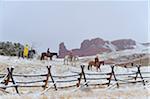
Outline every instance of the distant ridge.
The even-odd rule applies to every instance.
[[[135,46],[140,44],[138,43],[134,40],[130,39],[121,39],[112,41],[108,41],[101,38],[94,38],[90,40],[88,39],[87,39],[82,42],[81,43],[80,48],[77,48],[68,50],[63,42],[59,44],[59,57],[62,58],[66,55],[69,54],[70,51],[74,52],[72,53],[79,56],[88,56],[95,55],[99,53],[107,52],[118,51],[128,49],[133,49],[137,47]],[[144,46],[149,46],[150,44],[150,43],[142,43],[139,45]]]

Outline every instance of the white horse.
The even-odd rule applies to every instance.
[[[68,55],[67,54],[64,58],[64,65],[69,65],[70,62],[70,64],[75,66],[77,61],[79,61],[79,60],[78,56],[72,55],[74,56]]]

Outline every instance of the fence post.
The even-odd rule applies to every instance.
[[[117,83],[116,83],[118,88],[119,88],[119,84],[114,71],[114,66],[111,66],[113,75],[115,80]]]
[[[118,81],[115,75],[114,68],[114,66],[111,66],[111,71],[109,80],[108,85],[109,86],[112,79],[112,76],[114,76],[114,78],[117,83],[116,82],[118,89],[119,87],[119,83],[116,81]]]
[[[4,78],[4,81],[5,85],[8,85],[10,78],[9,72],[8,72],[6,81]],[[9,69],[8,67],[7,70]],[[4,89],[6,89],[5,87]]]
[[[142,79],[143,86],[145,86],[145,83],[140,70],[141,65],[138,65],[136,66],[138,70],[136,73],[135,81],[137,78],[138,74],[139,74],[141,79]]]
[[[81,65],[82,73],[84,78],[84,82],[86,82],[86,77],[84,71],[84,69],[85,65]],[[86,85],[87,86],[88,86],[87,82]]]
[[[7,69],[9,73],[9,78],[11,78],[12,82],[15,86],[16,91],[19,95],[18,87],[16,86],[16,82],[14,81],[12,73],[14,69],[14,68],[11,67],[11,69],[7,68]],[[8,81],[9,83],[9,80]],[[7,82],[7,84],[8,84],[8,83]]]
[[[108,79],[109,80],[108,85],[109,86],[111,81],[112,75],[112,70],[110,74],[109,72],[110,76]]]
[[[82,74],[84,78],[84,82],[86,82],[86,77],[84,71],[84,67],[86,66],[82,65],[81,66],[81,73],[79,73],[80,78],[78,78],[77,88],[78,86],[79,88],[81,80],[82,78]],[[87,82],[85,85],[88,86]]]
[[[52,81],[54,85],[55,90],[57,90],[56,83],[55,83],[51,73],[51,66],[49,66],[48,71],[50,75]]]
[[[49,79],[50,76],[51,78],[51,79],[54,85],[55,90],[57,90],[57,88],[53,78],[51,72],[51,66],[47,66],[48,72],[45,83],[44,88],[45,89],[46,89]]]
[[[80,85],[80,84],[82,77],[82,73],[79,73],[80,78],[76,79],[78,80],[77,87],[81,86]]]
[[[46,89],[48,83],[49,77],[50,76],[49,69],[48,70],[49,66],[47,66],[48,71],[47,76],[45,81],[44,90]]]

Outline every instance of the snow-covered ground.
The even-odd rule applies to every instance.
[[[0,97],[3,99],[18,99],[22,98],[27,99],[80,99],[78,98],[83,99],[149,99],[150,97],[150,92],[149,92],[150,90],[148,89],[139,88],[135,87],[129,88],[130,87],[127,87],[123,88],[115,89],[111,90],[113,89],[108,90],[98,89],[84,88],[81,90],[79,90],[75,92],[71,90],[70,92],[70,90],[64,91],[61,90],[57,91],[51,90],[44,94],[45,95],[40,95],[38,92],[34,93],[19,95],[4,95]]]
[[[101,99],[105,98],[124,99],[128,98],[137,99],[148,99],[150,96],[150,91],[149,93],[150,88],[150,84],[146,83],[147,84],[144,88],[141,82],[140,83],[132,84],[128,84],[122,85],[118,88],[117,89],[115,85],[114,88],[107,89],[109,88],[106,86],[102,87],[104,88],[94,87],[90,87],[92,86],[80,88],[77,91],[77,87],[66,89],[58,89],[58,92],[53,89],[51,89],[44,94],[42,95],[39,94],[44,90],[41,88],[19,88],[19,92],[23,94],[21,95],[17,95],[14,88],[9,88],[5,90],[11,92],[11,94],[5,94],[2,92],[0,92],[1,95],[0,98],[5,99],[10,99],[10,98],[14,99],[18,99],[24,97],[26,97],[26,99],[43,99],[47,98],[54,99],[60,98],[65,99],[63,98],[72,99],[81,98],[83,99],[88,98]],[[77,74],[72,72],[81,72],[81,70],[80,65],[84,64],[85,66],[85,73],[95,73],[97,74],[102,73],[106,73],[111,72],[111,69],[109,65],[105,65],[101,67],[101,73],[99,70],[98,73],[94,67],[91,71],[87,70],[87,60],[95,59],[94,58],[95,56],[84,57],[78,58],[81,60],[77,62],[76,66],[66,65],[63,64],[63,59],[55,59],[52,61],[42,61],[35,59],[30,60],[26,59],[19,59],[16,57],[14,57],[0,56],[0,74],[3,73],[7,73],[7,67],[9,67],[13,66],[14,70],[13,74],[46,74],[47,70],[46,66],[50,65],[52,66],[51,70],[53,76],[57,76],[70,75]],[[127,69],[122,67],[115,67],[115,73],[117,74],[121,74],[125,73],[126,74],[133,73],[133,71],[137,71],[137,68],[131,68]],[[54,79],[56,83],[57,87],[66,86],[71,84],[75,84],[78,82],[66,83],[57,83],[57,81],[68,80],[73,80],[79,78],[77,77],[71,77],[67,78],[54,78]],[[41,79],[45,79],[47,78],[40,77],[34,78],[33,76],[32,78],[14,77],[15,81],[31,81]],[[104,83],[108,82],[107,80],[103,79],[101,80],[97,80],[89,81],[89,84],[93,84]],[[109,75],[86,75],[87,78],[96,78],[109,77]],[[141,72],[150,72],[150,67],[148,66],[142,66],[141,68]],[[123,51],[121,52],[116,52],[120,55],[128,55],[128,53],[135,53],[135,51]],[[117,76],[117,79],[123,80],[128,78],[128,76],[120,77],[122,76]],[[142,74],[143,77],[150,77],[150,75],[146,74]],[[146,78],[145,80],[149,81],[150,79]],[[113,53],[108,53],[111,54],[113,58]],[[110,82],[115,84],[115,81]],[[51,86],[52,84],[53,83],[48,84]],[[3,86],[2,83],[0,86]],[[140,77],[139,79],[136,80],[140,80]],[[85,82],[80,82],[83,83]],[[40,84],[42,83],[37,83]]]

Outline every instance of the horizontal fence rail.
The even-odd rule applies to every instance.
[[[47,90],[48,86],[48,84],[52,84],[52,88],[56,89],[55,90],[59,89],[75,87],[80,87],[87,86],[85,87],[92,86],[103,86],[103,85],[109,88],[109,86],[114,85],[111,83],[113,80],[113,84],[115,80],[115,84],[116,84],[118,88],[120,84],[140,83],[142,83],[144,87],[145,85],[145,84],[150,82],[150,77],[146,76],[142,76],[142,74],[150,74],[150,72],[141,72],[140,68],[141,66],[139,65],[135,67],[137,67],[137,71],[133,71],[130,73],[115,73],[114,68],[114,66],[110,66],[111,68],[111,72],[103,73],[90,73],[84,72],[84,65],[81,65],[81,72],[71,71],[73,73],[69,75],[53,75],[51,72],[51,66],[47,66],[47,73],[43,74],[13,74],[13,72],[14,68],[7,68],[8,72],[9,73],[0,74],[0,78],[2,78],[0,81],[1,85],[0,86],[1,89],[6,90],[7,88],[14,87],[17,93],[19,94],[18,86],[19,87],[41,87],[45,90]],[[14,77],[18,78],[19,77],[25,77],[23,78],[30,77],[41,77],[39,78],[41,79],[37,78],[38,80],[24,81],[14,80]],[[98,82],[98,81],[102,81],[104,82],[98,83],[91,83],[95,81]],[[122,79],[121,79],[119,78],[123,76],[126,78]],[[101,76],[108,76],[106,77],[99,77]],[[10,83],[14,84],[12,85],[8,84]],[[94,76],[99,76],[97,77],[93,77]],[[59,84],[63,84],[61,85],[57,85]],[[67,85],[63,85],[64,84],[68,84]],[[71,77],[73,79],[70,79]],[[85,85],[82,84],[84,83]],[[90,77],[91,75],[92,77]],[[41,78],[42,76],[42,80]],[[68,77],[69,79],[67,79]],[[31,84],[33,85],[30,85]]]

